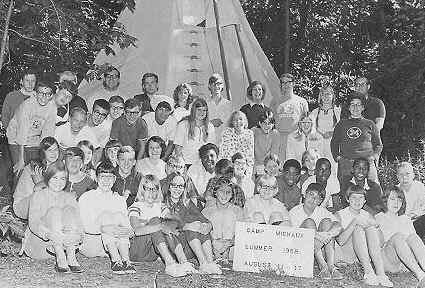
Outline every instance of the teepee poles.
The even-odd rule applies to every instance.
[[[224,47],[222,40],[221,30],[220,25],[220,16],[219,16],[217,0],[212,0],[213,2],[214,13],[215,17],[216,27],[219,45],[220,54],[222,65],[226,90],[228,99],[231,100],[231,94],[230,87],[229,76],[225,54]]]
[[[10,0],[7,14],[5,24],[4,31],[1,44],[0,53],[0,70],[1,70],[3,66],[4,60],[6,53],[8,38],[8,33],[9,25],[14,5],[14,0]]]
[[[241,28],[240,24],[233,24],[236,32],[238,43],[240,50],[243,62],[245,69],[246,74],[248,79],[248,83],[249,85],[252,81],[251,73],[250,72],[247,59],[245,50],[240,34]]]

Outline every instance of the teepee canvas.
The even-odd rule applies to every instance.
[[[232,104],[235,110],[247,102],[246,95],[246,89],[249,83],[248,77],[252,80],[259,80],[265,84],[267,91],[265,102],[270,103],[272,98],[280,95],[278,78],[250,28],[240,4],[239,0],[137,0],[135,12],[124,10],[119,17],[119,21],[124,24],[129,34],[137,38],[137,47],[132,47],[121,49],[118,46],[114,48],[116,55],[106,55],[102,50],[95,60],[95,64],[110,63],[119,69],[121,73],[119,92],[125,99],[141,93],[141,76],[148,71],[159,75],[159,94],[171,96],[175,87],[180,83],[186,82],[191,84],[195,95],[205,97],[209,95],[207,84],[209,76],[214,73],[219,73],[224,76],[223,71],[223,53],[226,61],[228,89],[231,93]],[[83,82],[80,87],[80,96],[87,97],[102,85],[101,81],[93,81],[89,83]],[[222,53],[220,52],[217,29],[217,16],[218,16],[223,46]],[[216,5],[214,11],[214,1]]]

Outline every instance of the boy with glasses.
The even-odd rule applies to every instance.
[[[87,122],[100,146],[100,147],[104,148],[109,139],[112,126],[112,121],[107,121],[110,111],[110,106],[109,102],[104,99],[97,99],[94,103],[93,107],[92,112],[88,117],[88,121]]]

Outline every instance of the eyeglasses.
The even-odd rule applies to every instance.
[[[107,79],[117,79],[120,77],[118,75],[112,74],[113,75],[109,74],[106,74],[105,77]]]
[[[128,115],[132,116],[136,116],[141,112],[139,111],[130,111],[126,110],[125,113]]]
[[[263,190],[272,191],[277,189],[278,187],[274,185],[273,186],[265,185],[260,185],[259,188]]]
[[[51,92],[41,92],[37,91],[37,94],[44,97],[48,97],[52,96],[53,93]]]
[[[185,187],[185,185],[184,184],[180,184],[170,183],[170,187],[181,189],[184,189]]]
[[[107,180],[115,180],[115,175],[111,174],[102,174],[98,175],[99,180],[100,179]]]
[[[122,106],[110,106],[110,109],[113,110],[124,110],[124,107]]]
[[[152,187],[149,187],[145,185],[143,185],[143,188],[145,191],[152,192],[156,191],[160,188],[156,185]]]
[[[93,116],[94,114],[95,116],[104,118],[108,116],[108,113],[102,113],[97,110],[94,110],[93,112]]]
[[[183,169],[186,167],[183,165],[178,165],[173,163],[169,163],[168,165],[170,168],[179,169],[177,170]]]
[[[359,103],[352,103],[351,102],[350,107],[357,108],[363,107],[363,104]]]
[[[201,106],[202,107],[196,107],[196,110],[202,112],[206,112],[209,110],[205,107]]]

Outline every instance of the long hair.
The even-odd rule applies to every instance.
[[[332,99],[332,108],[331,108],[333,116],[333,127],[335,127],[338,121],[335,111],[335,93],[333,88],[329,86],[322,88],[319,90],[318,103],[319,107],[318,108],[318,112],[316,116],[315,123],[316,127],[318,127],[319,115],[321,110],[323,110],[324,111],[322,106],[323,104],[322,95],[326,92],[331,92],[333,96]]]
[[[59,160],[49,165],[46,170],[43,174],[43,179],[46,186],[48,186],[50,179],[55,175],[60,172],[65,172],[66,174],[66,183],[68,182],[68,173],[65,164],[61,161]],[[67,185],[65,184],[65,186],[63,188],[64,191]]]
[[[175,102],[174,108],[176,108],[180,107],[178,103],[179,101],[179,94],[186,90],[188,91],[188,97],[186,103],[186,105],[182,108],[189,109],[190,105],[193,101],[193,94],[191,86],[187,83],[180,83],[175,89],[173,93],[173,98]]]
[[[196,109],[202,107],[206,107],[207,109],[206,115],[203,121],[202,127],[203,129],[203,141],[207,141],[208,137],[208,133],[209,115],[207,102],[203,99],[201,98],[197,98],[193,103],[191,110],[189,115],[183,118],[180,122],[184,121],[188,121],[188,138],[190,139],[194,139],[195,135],[195,129],[196,123],[195,119],[196,113]]]
[[[174,178],[178,177],[182,177],[184,180],[184,190],[180,198],[179,202],[181,201],[185,207],[186,206],[188,205],[190,200],[188,188],[188,179],[186,175],[183,175],[179,173],[174,172],[165,178],[169,181],[166,181],[162,187],[163,187],[164,198],[164,202],[168,208],[172,207],[173,205],[171,198],[170,185]]]
[[[62,159],[60,151],[58,141],[53,137],[48,136],[50,137],[45,137],[45,138],[41,140],[39,147],[40,147],[39,154],[42,165],[45,166],[47,165],[47,162],[45,153],[48,149],[54,145],[57,145],[58,151],[58,159],[56,160],[60,160]]]
[[[299,141],[302,140],[303,132],[301,129],[301,122],[306,122],[306,120],[310,120],[308,121],[312,123],[311,128],[309,132],[310,135],[312,133],[314,128],[313,126],[313,122],[309,114],[307,113],[303,115],[302,116],[297,124],[298,128],[296,131],[295,135],[295,139]],[[306,137],[308,136],[307,134]]]
[[[161,188],[160,181],[155,175],[149,174],[142,177],[139,185],[137,195],[135,201],[145,201],[145,192],[146,194],[145,188],[146,184],[151,183],[155,186],[156,190],[156,195],[155,202],[162,202],[163,198],[163,194]]]

